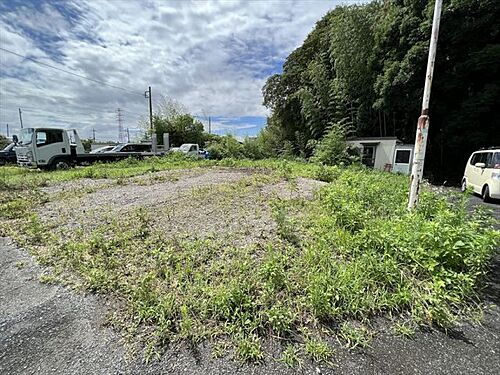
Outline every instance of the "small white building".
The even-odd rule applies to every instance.
[[[395,137],[362,137],[349,139],[348,143],[356,147],[360,150],[361,160],[362,164],[375,169],[390,171],[396,173],[401,173],[409,175],[411,172],[411,166],[413,159],[414,145],[410,144],[405,144]]]

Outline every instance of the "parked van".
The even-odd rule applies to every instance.
[[[468,188],[472,188],[473,192],[480,194],[486,203],[492,199],[500,199],[500,148],[494,148],[477,151],[472,154],[467,163],[462,181],[462,191],[464,191]]]

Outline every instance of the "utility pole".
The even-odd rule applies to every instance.
[[[442,4],[442,0],[436,0],[433,19],[433,24],[429,50],[427,67],[424,90],[421,115],[418,120],[415,142],[415,146],[410,184],[410,189],[408,207],[409,210],[414,209],[418,203],[419,191],[423,173],[427,140],[429,124],[429,105],[432,81],[436,54],[437,45]]]
[[[9,138],[9,124],[6,124],[6,128],[7,138]]]
[[[92,135],[93,140],[94,144],[96,140],[95,133],[95,128],[93,128],[92,131],[93,137]]]
[[[118,139],[119,143],[124,143],[123,134],[123,124],[122,126],[123,117],[121,108],[118,108],[117,111],[118,130]]]
[[[18,108],[19,112],[19,116],[21,129],[23,129],[22,114],[21,108]]]
[[[211,117],[210,116],[208,117],[209,123],[209,134],[211,134]]]
[[[130,143],[130,135],[129,128],[125,129],[127,130],[127,142]]]
[[[152,94],[151,87],[150,85],[148,91],[145,91],[145,98],[149,98],[149,107],[150,123],[150,127],[151,137],[153,134],[153,120],[152,101]]]

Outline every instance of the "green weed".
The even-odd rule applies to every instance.
[[[371,340],[372,335],[370,331],[366,327],[347,322],[344,322],[340,328],[339,335],[342,340],[345,341],[347,347],[351,349],[358,347],[364,347],[368,346]]]
[[[270,336],[283,340],[296,336],[305,340],[303,351],[315,361],[330,361],[333,352],[328,343],[317,338],[332,322],[341,326],[337,336],[350,348],[369,345],[372,333],[357,323],[385,313],[411,318],[416,324],[450,325],[467,308],[487,270],[488,262],[500,238],[491,221],[482,213],[469,215],[461,202],[423,190],[419,210],[409,213],[406,208],[408,182],[406,177],[355,168],[327,167],[294,161],[264,160],[223,160],[219,162],[190,160],[176,156],[154,159],[154,169],[159,170],[227,165],[273,171],[265,176],[253,176],[237,183],[218,186],[216,198],[209,188],[196,189],[189,197],[202,203],[215,198],[228,211],[234,209],[234,202],[264,185],[285,178],[292,182],[296,177],[320,177],[329,182],[312,201],[258,201],[271,207],[280,238],[270,243],[253,243],[236,246],[228,236],[171,236],[155,226],[154,220],[175,220],[175,206],[166,208],[163,218],[152,217],[146,209],[134,209],[104,218],[89,231],[63,230],[53,227],[36,216],[32,210],[44,202],[44,195],[27,190],[20,180],[36,184],[46,181],[60,181],[88,176],[112,178],[118,181],[152,171],[151,163],[146,160],[130,160],[65,171],[48,172],[26,171],[8,166],[9,184],[18,188],[0,192],[1,235],[9,235],[28,247],[45,264],[53,266],[59,275],[72,275],[88,290],[118,297],[125,305],[121,312],[124,329],[144,327],[143,339],[155,354],[163,345],[183,340],[193,343],[209,338],[215,342],[214,355],[224,355],[229,348],[218,347],[220,342],[233,344],[236,357],[243,361],[261,360],[264,356],[260,342]],[[283,353],[282,360],[290,366],[300,366],[299,349],[290,345]],[[395,328],[396,333],[410,334],[408,327]]]
[[[334,352],[327,342],[321,339],[317,338],[306,338],[304,348],[307,355],[313,360],[318,362],[322,362],[329,363],[332,357]]]
[[[284,363],[288,366],[292,368],[302,367],[303,361],[300,354],[300,348],[295,345],[289,344],[283,352],[281,356],[280,361]]]
[[[407,338],[412,337],[415,333],[415,326],[412,322],[408,322],[402,321],[400,322],[396,322],[393,326],[393,330],[395,334],[400,336],[407,337]]]
[[[263,359],[264,357],[259,339],[254,335],[249,336],[244,336],[239,338],[236,343],[236,357],[242,361],[258,361]]]

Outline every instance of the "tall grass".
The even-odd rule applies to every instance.
[[[282,354],[285,363],[301,363],[297,356],[301,353],[319,361],[328,361],[333,351],[322,337],[325,330],[349,347],[368,345],[371,334],[364,325],[350,323],[354,320],[364,322],[381,313],[410,315],[414,323],[450,326],[476,295],[476,291],[500,237],[485,216],[468,214],[463,200],[452,200],[428,191],[422,192],[419,210],[408,213],[406,206],[408,182],[406,177],[355,168],[344,169],[280,160],[247,161],[223,160],[217,163],[183,160],[169,161],[159,160],[91,167],[98,171],[108,171],[110,176],[140,173],[152,168],[180,168],[211,165],[270,169],[286,180],[298,175],[321,178],[330,182],[310,201],[271,201],[281,240],[268,243],[235,247],[229,238],[186,240],[168,237],[149,226],[148,214],[143,210],[130,211],[119,218],[112,216],[91,233],[80,231],[56,235],[33,215],[26,220],[16,219],[17,229],[11,235],[31,247],[43,262],[53,267],[55,275],[76,274],[85,289],[118,297],[127,304],[119,320],[122,324],[149,327],[145,334],[149,343],[155,348],[185,340],[195,342],[205,339],[232,343],[235,355],[242,360],[259,360],[263,358],[261,340],[270,337],[298,342],[302,349],[290,347]],[[61,178],[80,176],[83,170],[60,173]],[[302,213],[297,221],[297,206]],[[228,205],[232,197],[225,197]],[[223,194],[232,194],[227,188]]]

